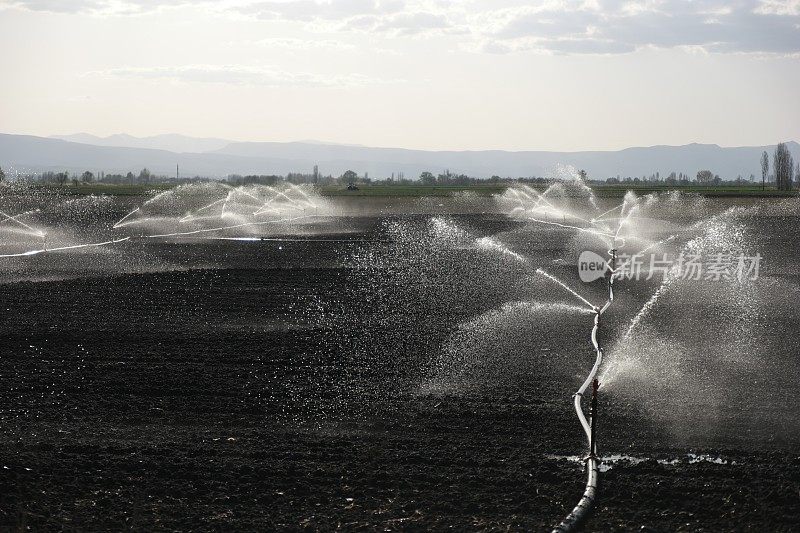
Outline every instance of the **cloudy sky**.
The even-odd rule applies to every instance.
[[[359,0],[0,0],[0,132],[43,135],[85,132],[101,135],[124,132],[140,136],[171,132],[245,140],[319,140],[370,145],[430,149],[608,149],[659,144],[716,143],[725,146],[768,144],[800,137],[800,0],[712,1],[672,1]]]

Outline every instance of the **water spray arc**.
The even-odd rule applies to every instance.
[[[71,244],[52,239],[46,231],[37,228],[34,222],[23,221],[23,217],[42,211],[36,209],[13,215],[0,210],[0,228],[7,233],[11,232],[36,240],[38,247],[20,252],[0,254],[0,258],[16,258],[56,252],[112,246],[125,242],[166,238],[194,238],[247,237],[265,227],[282,228],[295,224],[313,224],[316,220],[336,215],[335,208],[310,191],[293,184],[284,184],[283,188],[259,185],[235,187],[223,183],[210,185],[186,185],[160,192],[126,214],[111,226],[113,233],[100,241]],[[247,230],[247,235],[225,235],[234,230]]]

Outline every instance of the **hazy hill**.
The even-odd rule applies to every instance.
[[[681,146],[660,146],[625,149],[618,151],[555,152],[535,151],[508,152],[504,151],[432,151],[324,145],[308,145],[301,143],[233,143],[215,153],[259,158],[279,157],[287,159],[319,162],[321,170],[331,167],[338,169],[351,164],[358,171],[367,171],[375,175],[385,175],[397,170],[412,169],[406,176],[416,176],[423,170],[437,171],[444,169],[481,177],[488,177],[495,174],[502,176],[555,176],[562,172],[561,167],[569,165],[586,170],[591,177],[604,179],[612,176],[635,177],[660,172],[663,177],[674,171],[694,176],[698,170],[708,169],[725,178],[748,177],[751,173],[760,177],[760,154],[766,150],[771,154],[775,146],[724,148],[714,145],[693,144]],[[797,161],[800,154],[800,145],[793,141],[789,147]]]
[[[100,137],[85,133],[79,133],[68,135],[51,135],[50,138],[59,139],[67,141],[100,146],[159,149],[174,152],[206,152],[221,149],[234,141],[216,138],[197,138],[174,134],[167,134],[144,137],[136,137],[125,134],[117,134],[106,137]]]
[[[182,152],[140,147],[123,147],[88,144],[91,137],[80,136],[81,142],[70,142],[58,139],[6,134],[0,134],[0,168],[14,167],[31,171],[52,170],[123,172],[135,171],[145,167],[159,174],[174,175],[176,164],[180,164],[182,175],[224,176],[230,174],[285,174],[289,172],[310,172],[316,163],[323,174],[339,175],[349,169],[379,178],[403,171],[406,177],[415,178],[423,171],[438,173],[446,170],[478,177],[503,176],[557,176],[567,164],[586,170],[592,178],[603,179],[618,175],[622,177],[649,175],[659,171],[663,177],[673,171],[694,176],[698,170],[708,169],[726,179],[753,174],[760,179],[759,159],[763,150],[773,153],[774,146],[723,148],[716,145],[654,146],[612,151],[562,152],[529,151],[517,152],[495,151],[428,151],[326,144],[312,142],[276,143],[231,143],[218,139],[197,139],[175,136],[176,142],[189,144],[196,141],[215,147],[210,151]],[[790,148],[796,161],[800,161],[800,145],[792,141]],[[114,136],[120,143],[136,137]],[[157,136],[147,139],[154,139],[173,136]],[[222,142],[228,143],[223,147],[215,146]]]
[[[181,165],[181,173],[184,177],[197,175],[215,177],[224,176],[230,173],[263,173],[272,168],[281,169],[296,169],[297,162],[274,160],[254,160],[250,158],[210,153],[194,153],[182,154],[168,151],[142,148],[111,147],[69,142],[63,140],[31,136],[0,134],[0,166],[7,170],[16,168],[23,172],[37,172],[45,170],[67,170],[77,172],[85,170],[126,173],[130,171],[136,172],[145,167],[158,174],[175,175],[177,163]]]

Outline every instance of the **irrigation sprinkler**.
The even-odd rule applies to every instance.
[[[602,308],[594,307],[595,313],[594,323],[591,335],[591,340],[596,356],[594,365],[586,379],[573,397],[575,411],[587,438],[589,450],[586,460],[587,479],[584,492],[580,500],[570,513],[557,527],[553,529],[553,533],[562,533],[574,531],[585,521],[593,507],[597,496],[600,460],[597,454],[596,429],[596,422],[598,417],[597,400],[599,385],[596,375],[603,358],[603,351],[597,339],[597,333],[600,327],[601,317],[614,300],[613,283],[616,273],[616,259],[617,249],[608,250],[610,257],[609,265],[610,271],[607,276],[608,300]],[[589,414],[590,421],[586,420],[582,405],[583,396],[591,383],[592,395]]]

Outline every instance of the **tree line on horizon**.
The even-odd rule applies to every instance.
[[[283,181],[295,184],[310,184],[324,186],[340,185],[353,186],[358,184],[403,185],[423,185],[428,186],[443,185],[456,186],[496,184],[518,182],[538,184],[546,184],[557,180],[538,176],[522,177],[502,177],[495,175],[489,178],[478,178],[446,170],[438,175],[425,170],[415,179],[406,178],[402,171],[394,173],[383,179],[372,179],[367,172],[362,175],[349,169],[339,176],[323,175],[316,164],[311,173],[289,173],[285,175],[246,175],[232,174],[221,180],[232,185],[258,184],[271,186]],[[211,178],[199,176],[187,177],[156,175],[144,167],[136,174],[129,172],[125,174],[85,171],[81,174],[51,171],[25,176],[28,179],[63,186],[70,182],[74,185],[96,183],[123,185],[177,184],[218,181]],[[658,171],[649,175],[623,177],[619,175],[605,179],[593,179],[583,170],[579,171],[580,178],[595,184],[602,184],[687,186],[693,184],[709,186],[733,185],[737,186],[754,185],[756,178],[752,173],[747,179],[740,175],[735,179],[727,181],[706,168],[697,172],[693,179],[686,173],[674,171],[663,177]],[[763,190],[767,183],[774,183],[777,190],[788,191],[793,190],[795,178],[800,181],[800,161],[795,163],[787,145],[779,142],[772,156],[772,174],[770,174],[770,156],[765,150],[760,157]],[[4,171],[0,167],[0,183],[6,179]]]

